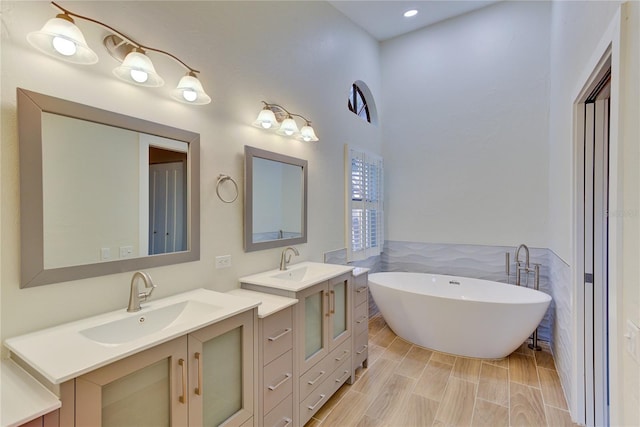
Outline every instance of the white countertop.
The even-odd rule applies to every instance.
[[[10,360],[1,360],[0,365],[0,377],[1,388],[0,423],[1,427],[13,427],[21,425],[55,410],[61,407],[61,403],[59,399],[14,362]]]
[[[333,264],[328,264],[312,262],[302,262],[288,265],[287,270],[283,271],[276,269],[243,277],[238,280],[242,283],[268,287],[293,292],[297,292],[324,281],[351,271],[355,268],[353,266]],[[293,274],[305,268],[308,272],[299,280],[292,280],[279,277],[287,274]]]
[[[261,302],[261,305],[258,306],[258,318],[264,318],[279,311],[297,303],[297,299],[280,296],[261,292],[242,289],[235,289],[227,292],[227,293],[243,297],[251,298]]]
[[[7,339],[4,345],[53,384],[59,384],[133,354],[171,340],[256,307],[260,304],[255,300],[204,289],[197,289],[166,298],[144,303],[142,310],[135,313],[128,313],[125,308],[112,312],[69,323],[24,335]],[[187,321],[179,318],[159,331],[150,333],[143,337],[116,344],[104,344],[88,338],[80,332],[84,330],[123,319],[138,318],[156,309],[176,304],[185,301],[195,301],[203,305],[212,306],[210,311],[192,316]]]
[[[357,277],[361,275],[369,272],[370,270],[369,268],[361,267],[355,267],[352,272],[353,277]]]

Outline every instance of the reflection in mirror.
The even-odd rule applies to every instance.
[[[133,131],[49,113],[42,113],[44,244],[44,267],[48,269],[101,262],[186,250],[186,177],[187,143],[158,137]]]
[[[21,171],[21,189],[22,287],[38,285],[195,260],[199,259],[199,136],[194,133],[18,89],[19,128]]]
[[[306,215],[307,161],[251,147],[245,145],[245,251],[252,251],[306,242]]]

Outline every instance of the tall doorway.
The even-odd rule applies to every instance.
[[[579,286],[577,295],[579,307],[579,331],[583,339],[583,351],[581,356],[584,373],[583,381],[584,399],[584,420],[587,426],[609,426],[609,323],[608,319],[609,295],[609,144],[610,128],[609,124],[611,89],[611,65],[610,56],[596,69],[595,77],[589,87],[585,88],[584,95],[577,105],[577,121],[578,141],[577,145],[578,220],[582,224],[578,228],[579,255],[578,276],[584,286]]]

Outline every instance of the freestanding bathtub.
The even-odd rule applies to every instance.
[[[532,333],[541,321],[552,298],[543,292],[523,287],[484,280],[461,277],[420,273],[384,272],[369,274],[369,287],[376,304],[390,328],[400,337],[420,346],[447,353],[463,356],[481,358],[501,358],[507,356],[522,344]]]

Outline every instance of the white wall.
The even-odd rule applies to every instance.
[[[222,173],[232,176],[243,189],[243,148],[245,144],[309,160],[309,244],[299,245],[301,256],[296,259],[322,261],[322,252],[344,247],[344,206],[343,145],[350,142],[379,153],[381,145],[380,131],[347,111],[347,98],[352,82],[359,79],[366,82],[375,95],[380,93],[379,44],[326,2],[93,2],[72,2],[66,5],[72,11],[104,21],[143,43],[172,52],[201,72],[201,80],[214,102],[204,107],[187,106],[173,101],[168,95],[184,71],[170,59],[148,53],[168,84],[158,89],[141,88],[118,81],[110,72],[117,64],[101,46],[103,31],[85,22],[77,22],[101,60],[94,66],[78,66],[55,60],[32,49],[26,42],[26,33],[40,28],[57,11],[47,2],[2,2],[1,98],[1,300],[2,322],[1,339],[91,315],[126,307],[131,272],[28,289],[19,289],[19,178],[15,87],[19,87],[201,133],[201,261],[148,270],[158,287],[154,299],[199,287],[225,291],[238,286],[237,277],[277,267],[280,249],[244,253],[242,249],[242,196],[234,204],[225,204],[214,195],[217,176]],[[311,119],[321,141],[305,143],[261,131],[250,125],[262,107],[261,100],[280,104]],[[232,268],[215,270],[214,256],[232,254]]]
[[[601,44],[606,37],[610,43],[612,34],[605,35],[621,2],[593,1],[589,2],[553,2],[551,38],[551,85],[549,135],[549,248],[567,263],[568,274],[553,284],[556,303],[556,364],[564,387],[570,399],[569,403],[573,416],[577,417],[580,404],[581,392],[578,388],[580,374],[577,369],[579,356],[577,323],[578,307],[576,286],[581,286],[573,275],[575,251],[574,239],[573,198],[574,173],[573,108],[578,94],[606,46]],[[610,372],[612,408],[611,419],[614,424],[631,425],[638,422],[623,422],[622,411],[637,399],[633,395],[622,392],[622,385],[627,374],[618,369],[622,367],[617,359],[623,350],[620,346],[620,335],[614,332],[610,337],[613,344],[610,350],[612,366]],[[611,299],[610,322],[618,322],[621,317],[616,300]],[[612,270],[616,270],[615,264],[625,256],[614,247],[610,247],[611,260],[614,264]],[[620,181],[612,171],[611,185],[619,188],[611,192],[621,191]],[[614,282],[609,285],[621,298],[622,283]],[[616,227],[614,218],[610,226]],[[637,384],[637,375],[632,381]],[[620,257],[616,259],[614,252]]]
[[[549,146],[549,247],[567,262],[571,262],[571,254],[573,158],[573,144],[571,138],[574,97],[584,82],[579,82],[587,63],[608,26],[620,2],[616,1],[558,1],[553,3],[551,37],[551,84],[549,132],[548,142]]]
[[[620,118],[621,122],[618,163],[621,170],[618,177],[621,181],[620,203],[616,215],[622,226],[622,248],[620,284],[616,289],[617,303],[617,329],[614,333],[618,339],[616,351],[617,359],[614,361],[618,367],[613,397],[623,404],[617,406],[614,422],[627,425],[640,425],[640,360],[634,360],[626,350],[626,341],[622,338],[625,332],[627,319],[640,326],[640,239],[640,175],[639,171],[640,153],[640,70],[640,2],[629,2],[622,8],[620,62]]]
[[[383,123],[384,157],[386,170],[385,191],[388,240],[515,246],[523,242],[531,246],[545,247],[547,240],[547,163],[550,6],[549,2],[504,2],[382,43],[381,56],[385,119]]]

